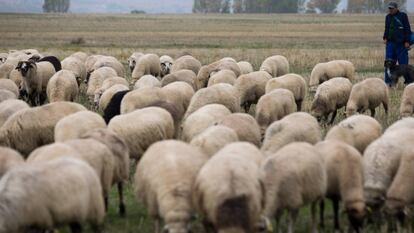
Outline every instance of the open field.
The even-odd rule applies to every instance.
[[[223,57],[232,57],[238,60],[248,60],[257,69],[265,58],[271,55],[279,54],[287,57],[291,66],[291,71],[308,77],[313,66],[318,63],[336,59],[348,59],[356,65],[358,80],[368,77],[383,77],[384,46],[382,40],[384,15],[179,15],[96,15],[50,14],[46,15],[36,14],[0,14],[0,52],[16,49],[35,48],[45,54],[53,54],[62,59],[75,51],[82,51],[92,54],[103,54],[115,56],[127,67],[126,60],[133,51],[152,52],[160,55],[167,54],[173,57],[183,52],[189,52],[204,64],[209,63]],[[105,224],[106,232],[117,233],[142,232],[152,232],[152,222],[146,215],[145,209],[135,201],[132,185],[127,185],[127,216],[124,220],[117,215],[117,195],[114,189],[111,196],[109,212]],[[376,118],[386,127],[398,119],[399,105],[403,87],[391,90],[390,113],[387,119],[382,108]],[[308,218],[304,211],[297,225],[298,233],[306,232]],[[304,110],[309,111],[312,97],[309,93],[304,105]],[[344,113],[340,111],[335,122],[344,119]],[[86,105],[86,99],[83,95],[78,101]],[[326,223],[330,224],[331,213],[328,208],[329,217]],[[414,23],[414,15],[410,15],[410,21]],[[414,53],[410,51],[410,59],[414,59]],[[194,233],[200,228],[196,226]]]

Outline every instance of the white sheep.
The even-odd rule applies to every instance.
[[[104,91],[102,95],[100,96],[98,104],[99,108],[99,109],[104,110],[106,109],[112,98],[116,93],[123,91],[127,91],[129,90],[128,86],[127,86],[123,84],[116,84],[112,86]],[[96,102],[95,103],[96,105]]]
[[[340,232],[339,215],[339,201],[342,200],[344,206],[344,210],[348,216],[353,229],[358,233],[362,227],[362,222],[365,215],[365,204],[363,188],[364,182],[362,155],[353,147],[340,141],[332,140],[326,140],[315,145],[316,150],[319,152],[324,161],[327,177],[327,191],[325,195],[328,198],[332,200],[334,209],[334,226],[335,232]],[[324,203],[322,200],[321,205],[321,219],[320,226],[324,227],[324,213]]]
[[[157,87],[146,87],[148,88],[144,88],[133,90],[126,94],[122,100],[120,110],[122,115],[123,114],[128,113],[134,111],[134,110],[146,107],[152,104],[152,103],[164,101],[166,98],[161,88]]]
[[[401,118],[408,117],[412,115],[414,110],[414,83],[412,84],[410,84],[405,87],[404,90],[401,100],[400,109],[400,116]]]
[[[6,62],[8,55],[8,53],[0,53],[0,65]]]
[[[263,214],[268,218],[276,217],[277,227],[277,231],[280,233],[279,220],[284,210],[289,211],[289,217],[288,232],[293,233],[296,220],[300,208],[309,204],[311,205],[311,232],[317,232],[317,228],[316,205],[318,201],[322,200],[327,189],[327,176],[323,159],[315,148],[308,143],[300,142],[296,142],[285,146],[275,153],[270,155],[264,160],[260,170],[260,179],[264,185],[264,198],[266,201],[263,210]]]
[[[74,57],[80,60],[84,63],[85,63],[88,57],[88,54],[84,52],[78,51],[80,52],[76,52],[70,55],[70,57]]]
[[[280,55],[276,55],[266,58],[263,62],[259,70],[261,71],[265,71],[271,75],[273,77],[277,77],[282,76],[289,73],[289,63],[286,57]]]
[[[260,215],[264,201],[263,196],[263,186],[258,177],[260,164],[264,158],[260,151],[254,146],[248,143],[242,142],[229,144],[225,147],[215,154],[201,169],[196,178],[193,193],[193,202],[199,214],[203,215],[203,221],[206,232],[243,232],[255,232],[255,227]]]
[[[332,113],[331,119],[328,123],[333,124],[339,108],[345,107],[348,101],[351,91],[352,87],[352,83],[348,79],[340,77],[336,77],[338,78],[333,78],[325,82],[318,86],[316,93],[312,102],[311,109],[311,114],[319,120],[325,119],[327,121],[330,114]]]
[[[208,104],[221,104],[227,107],[230,111],[234,113],[236,112],[240,112],[240,100],[238,91],[236,88],[229,84],[220,83],[206,88],[201,89],[195,93],[191,101],[184,118],[188,117],[191,114],[200,108]]]
[[[157,54],[146,54],[142,56],[141,56],[137,62],[137,63],[133,71],[132,70],[131,84],[133,84],[144,75],[148,74],[152,75],[156,77],[159,77],[161,72],[160,60]]]
[[[58,121],[54,129],[54,138],[55,142],[62,142],[67,140],[80,138],[82,135],[93,129],[106,128],[106,124],[103,118],[98,114],[94,112],[90,111],[82,111],[75,113],[67,116]]]
[[[76,79],[78,86],[86,80],[87,73],[86,72],[86,68],[84,62],[75,56],[70,56],[62,60],[62,69],[71,71],[74,75]]]
[[[249,62],[245,61],[241,61],[237,63],[240,69],[241,73],[241,75],[246,74],[253,72],[254,72],[253,66]]]
[[[225,116],[231,114],[230,110],[223,105],[219,104],[209,104],[202,107],[187,117],[184,121],[181,126],[182,130],[181,135],[181,139],[184,141],[189,142],[199,134],[211,126],[216,122],[221,119]]]
[[[102,67],[92,72],[89,79],[87,81],[87,85],[88,85],[87,89],[86,94],[89,97],[90,101],[94,101],[95,92],[101,88],[105,80],[110,78],[117,77],[116,71],[113,68],[109,67]]]
[[[181,70],[190,70],[194,72],[197,75],[202,66],[200,61],[190,55],[186,55],[180,57],[175,60],[171,68],[171,73],[174,73]]]
[[[21,110],[10,116],[0,129],[0,145],[10,147],[20,152],[25,156],[27,156],[35,149],[40,146],[54,142],[54,127],[59,120],[68,115],[80,111],[86,111],[87,109],[80,104],[68,102],[57,102],[38,107],[30,108]]]
[[[170,73],[169,75],[164,76],[162,80],[161,81],[161,86],[165,86],[173,82],[182,81],[188,83],[196,92],[199,88],[200,84],[198,83],[197,76],[193,71],[182,69],[184,70],[175,71],[174,73]]]
[[[371,116],[374,117],[375,115],[375,108],[382,104],[384,108],[386,114],[388,114],[389,94],[388,88],[384,81],[378,78],[368,78],[354,85],[352,88],[349,99],[346,106],[346,113],[347,117],[351,116],[357,112],[362,113],[369,109],[371,112]]]
[[[16,166],[18,166],[24,164],[24,159],[22,155],[18,152],[10,148],[0,146],[0,179],[2,178],[4,174],[11,169]]]
[[[6,100],[0,103],[0,128],[1,128],[8,118],[16,112],[25,109],[30,108],[27,103],[21,100],[11,99],[10,100]]]
[[[151,75],[145,75],[140,78],[140,79],[135,82],[134,86],[134,90],[137,89],[148,87],[161,87],[161,83],[160,80],[155,77]]]
[[[214,126],[211,126],[195,137],[191,140],[190,144],[199,147],[207,156],[211,157],[221,149],[225,147],[226,145],[231,143],[238,142],[239,140],[237,133],[232,129],[226,126],[222,125],[218,125]]]
[[[331,128],[326,135],[325,140],[336,140],[341,141],[350,145],[356,148],[360,153],[364,153],[367,146],[372,142],[381,136],[382,131],[382,127],[380,123],[372,117],[364,115],[355,115],[341,121],[339,124]]]
[[[88,67],[87,68],[87,74],[89,74],[89,75],[96,70],[103,67],[108,67],[113,68],[116,72],[117,75],[116,76],[124,77],[125,76],[125,72],[124,67],[115,57],[109,56],[100,56],[102,57],[98,57],[96,61],[94,62],[92,66]]]
[[[112,131],[126,142],[130,151],[130,158],[139,159],[144,153],[149,146],[158,141],[168,139],[172,139],[175,131],[174,126],[174,120],[169,112],[159,107],[149,107],[147,108],[139,109],[129,113],[120,115],[115,117],[109,122],[108,129]]]
[[[50,79],[47,85],[46,91],[49,103],[60,101],[69,101],[73,102],[77,98],[79,90],[78,84],[75,75],[71,71],[65,70],[61,70],[54,74]]]
[[[0,103],[7,100],[13,99],[17,99],[17,96],[12,92],[8,90],[4,89],[0,89]]]
[[[298,111],[301,111],[302,107],[302,103],[305,97],[306,93],[306,83],[303,77],[299,75],[295,74],[287,74],[280,77],[274,78],[273,78],[267,82],[265,90],[267,94],[268,93],[275,89],[281,88],[290,90],[294,95],[297,108]]]
[[[406,117],[404,118],[399,120],[395,122],[391,125],[385,130],[384,134],[389,132],[396,131],[402,129],[414,129],[414,118],[412,117]]]
[[[200,87],[206,87],[208,83],[210,76],[211,78],[212,73],[216,73],[221,70],[225,70],[225,69],[233,71],[237,77],[240,76],[240,69],[235,60],[229,59],[222,59],[220,60],[212,63],[201,67],[198,73],[197,78],[201,85]]]
[[[27,61],[30,57],[27,55],[23,53],[24,54],[19,54],[15,56],[13,56],[10,53],[5,63],[1,64],[0,65],[0,79],[10,79],[10,75],[13,70],[15,70],[16,67],[20,61]]]
[[[100,227],[103,223],[104,219],[104,202],[101,195],[102,189],[97,176],[91,167],[83,161],[67,158],[62,158],[47,163],[29,164],[15,167],[6,174],[0,181],[0,196],[2,197],[0,201],[0,233],[14,232],[18,232],[29,229],[34,226],[42,229],[51,230],[56,226],[63,225],[70,225],[72,229],[81,229],[81,224],[86,222],[90,223],[95,233],[100,232]]]
[[[304,112],[296,112],[286,116],[280,120],[273,123],[267,128],[265,135],[263,144],[261,148],[262,151],[268,154],[271,154],[278,151],[279,149],[288,144],[294,142],[307,142],[311,144],[315,144],[320,141],[322,138],[320,126],[315,118],[309,114]]]
[[[9,79],[12,81],[16,84],[16,86],[20,87],[22,86],[23,78],[22,74],[18,71],[19,70],[14,69],[10,72]]]
[[[265,132],[267,127],[275,121],[279,120],[288,115],[292,113],[297,111],[297,108],[294,97],[292,92],[286,89],[276,89],[262,96],[259,100],[256,106],[255,114],[255,118],[257,122],[260,127],[261,134],[263,137]]]
[[[136,65],[136,64],[140,57],[144,55],[143,53],[139,52],[135,52],[128,58],[127,62],[128,62],[129,69],[130,67],[130,72],[132,73]]]
[[[160,57],[160,65],[161,71],[160,76],[163,77],[169,74],[170,74],[171,68],[174,62],[174,61],[171,57],[167,55],[164,55]]]
[[[152,145],[145,153],[137,165],[136,172],[134,177],[135,191],[138,200],[144,204],[151,218],[155,220],[155,232],[160,232],[160,223],[162,219],[164,223],[163,232],[189,232],[190,228],[190,223],[194,210],[191,197],[194,181],[197,174],[208,158],[205,154],[201,153],[198,149],[183,142],[171,140],[159,142]]]
[[[3,89],[7,90],[11,92],[17,97],[19,96],[19,89],[17,85],[12,80],[8,79],[0,79],[0,89]]]
[[[355,68],[353,64],[349,61],[345,60],[334,60],[324,63],[318,63],[312,70],[309,82],[309,86],[313,88],[316,88],[316,86],[332,78],[337,77],[344,77],[348,79],[352,82],[354,80],[355,72]]]
[[[94,100],[95,106],[98,102],[99,104],[100,99],[104,92],[113,86],[119,84],[123,85],[129,89],[129,85],[128,81],[124,78],[120,77],[110,77],[112,78],[108,78],[103,81],[101,86],[99,89],[95,90],[94,96]]]
[[[208,87],[218,83],[227,83],[233,85],[235,84],[237,78],[233,71],[229,70],[222,70],[220,71],[219,71],[213,75],[211,77],[208,82]]]

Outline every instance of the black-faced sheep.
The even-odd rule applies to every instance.
[[[277,55],[266,58],[261,65],[260,70],[261,71],[265,71],[271,75],[273,77],[278,77],[289,73],[289,63],[286,57],[280,55]]]
[[[324,63],[323,63],[316,64],[311,73],[309,84],[310,88],[316,89],[317,85],[321,84],[326,81],[332,78],[337,77],[342,77],[347,78],[352,82],[354,79],[355,72],[355,68],[353,64],[349,61],[345,60],[335,60]]]
[[[71,71],[65,70],[61,70],[53,75],[48,82],[46,91],[49,103],[60,101],[68,101],[73,102],[77,98],[79,90],[78,84],[75,75]]]

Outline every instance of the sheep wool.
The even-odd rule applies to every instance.
[[[53,75],[48,82],[46,92],[50,103],[60,101],[69,101],[73,102],[77,98],[79,90],[77,81],[75,75],[71,71],[65,70],[61,70]]]
[[[192,139],[190,143],[191,145],[199,147],[203,152],[211,158],[212,156],[227,145],[231,143],[238,142],[239,140],[237,133],[232,129],[226,126],[220,125],[215,125],[217,126],[212,126],[208,128],[204,131]]]
[[[260,70],[261,71],[265,71],[271,75],[273,77],[277,77],[282,76],[289,73],[289,63],[286,57],[280,55],[277,55],[266,58],[261,65]]]
[[[314,88],[318,85],[332,78],[337,77],[343,77],[348,79],[351,81],[355,80],[354,79],[355,73],[355,68],[353,64],[349,61],[345,60],[335,60],[324,63],[323,63],[316,64],[311,73],[309,84],[310,87]]]
[[[6,100],[0,103],[0,128],[1,128],[8,118],[16,112],[25,109],[30,108],[28,104],[25,102],[21,100],[13,99],[8,99],[10,100]]]
[[[165,86],[173,82],[182,81],[187,83],[192,87],[194,91],[197,91],[199,89],[200,85],[198,82],[196,74],[191,70],[188,70],[184,69],[182,70],[176,71],[165,76],[163,78],[161,81],[161,86]]]
[[[265,95],[265,90],[267,82],[272,79],[271,75],[266,72],[262,71],[253,72],[248,74],[242,75],[238,77],[234,85],[235,88],[239,91],[240,99],[240,104],[244,109],[246,113],[248,113],[251,105],[257,103],[261,96]]]
[[[241,73],[241,75],[246,74],[253,72],[254,72],[254,68],[253,68],[252,64],[246,61],[241,61],[237,63],[240,69]]]
[[[14,167],[16,166],[23,165],[25,161],[24,160],[23,156],[18,152],[12,149],[5,147],[0,147],[0,180],[6,173],[8,171]]]
[[[199,70],[200,70],[202,65],[200,61],[190,55],[186,55],[180,57],[175,60],[171,68],[171,73],[174,73],[181,70],[190,70],[194,72],[196,74],[198,74]]]
[[[147,74],[155,76],[155,77],[159,77],[161,73],[160,58],[155,54],[144,54],[146,55],[141,56],[137,62],[136,66],[132,72],[131,84],[133,84],[143,76]]]
[[[412,116],[414,109],[414,84],[408,84],[404,89],[404,90],[401,101],[400,108],[400,117],[402,118]]]
[[[233,71],[229,70],[222,70],[218,72],[213,74],[209,80],[207,85],[208,87],[218,83],[227,83],[233,85],[235,84],[237,78]]]
[[[0,79],[0,89],[2,89],[7,90],[11,92],[17,97],[19,96],[19,89],[17,85],[12,80],[8,79]]]

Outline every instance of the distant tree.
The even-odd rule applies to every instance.
[[[132,9],[131,14],[146,14],[146,12],[142,10],[133,10]]]
[[[223,0],[220,12],[223,13],[230,13],[231,11],[231,4],[230,0]]]
[[[388,0],[348,0],[348,3],[347,12],[352,13],[381,13],[385,12],[387,3],[388,3]],[[399,5],[400,10],[405,10],[406,5],[407,1],[405,0],[396,0],[396,1]]]
[[[65,13],[69,11],[70,5],[70,0],[44,0],[43,9],[43,11],[47,13],[52,12],[58,12]]]
[[[311,10],[319,9],[321,13],[334,13],[335,10],[340,1],[341,0],[310,0],[307,5],[307,8]]]

